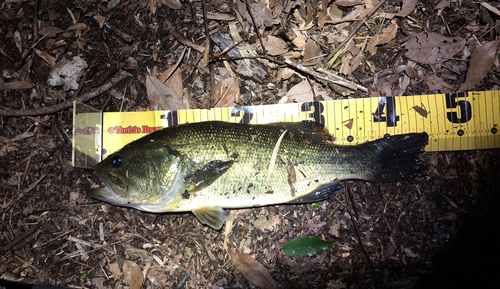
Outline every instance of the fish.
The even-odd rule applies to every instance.
[[[321,125],[311,121],[295,123],[249,124],[210,121],[184,124],[158,130],[128,144],[96,165],[94,169],[103,181],[104,186],[87,190],[89,197],[116,205],[154,213],[175,212],[192,212],[200,222],[217,230],[221,228],[225,220],[225,209],[246,208],[288,203],[297,204],[318,202],[326,199],[342,190],[342,181],[352,179],[373,182],[394,182],[407,179],[419,172],[419,154],[423,153],[428,142],[428,136],[426,132],[388,136],[358,145],[335,145],[327,129]]]

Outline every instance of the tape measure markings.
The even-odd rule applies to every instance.
[[[325,125],[336,139],[335,143],[348,145],[356,144],[380,138],[387,134],[392,135],[426,131],[431,138],[427,150],[438,151],[477,149],[500,147],[500,134],[497,127],[500,122],[500,91],[462,93],[350,99],[328,101],[228,108],[216,108],[209,110],[188,110],[145,112],[103,113],[104,134],[103,145],[111,153],[131,141],[145,134],[137,134],[132,136],[118,135],[109,127],[120,126],[149,125],[159,127],[174,126],[182,123],[214,120],[258,124],[277,122],[296,122],[311,120]]]

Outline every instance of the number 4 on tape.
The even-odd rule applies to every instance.
[[[397,114],[395,102],[395,97],[382,97],[378,105],[377,109],[373,115],[373,122],[385,122],[387,125],[387,127],[395,127],[400,118]],[[384,112],[385,109],[385,114]]]

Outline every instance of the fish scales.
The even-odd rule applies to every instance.
[[[188,159],[193,160],[192,169],[197,170],[208,161],[215,160],[234,161],[231,169],[221,176],[207,189],[187,195],[172,211],[190,211],[201,202],[210,205],[220,205],[227,208],[238,208],[244,206],[256,206],[287,202],[291,201],[316,189],[319,185],[339,179],[371,179],[371,167],[375,162],[374,153],[370,159],[368,151],[355,147],[335,147],[327,143],[313,143],[307,144],[307,139],[297,135],[291,136],[292,132],[286,132],[278,150],[275,168],[269,178],[267,177],[273,150],[280,136],[284,132],[282,128],[271,126],[263,126],[258,129],[243,127],[236,127],[223,123],[215,125],[198,126],[195,131],[187,127],[179,127],[177,131],[165,134],[164,138],[174,150],[182,151]],[[288,182],[286,167],[290,161],[298,170],[295,195],[291,193],[291,188]]]
[[[428,139],[426,133],[395,136],[356,146],[339,146],[325,140],[328,136],[313,123],[254,125],[219,122],[202,122],[163,129],[150,134],[126,146],[97,165],[95,169],[105,182],[107,187],[89,190],[89,196],[116,204],[153,212],[176,212],[191,211],[204,223],[219,229],[223,222],[223,208],[242,208],[284,203],[298,203],[318,201],[336,193],[341,189],[340,180],[356,179],[378,182],[401,180],[414,172],[416,155],[423,151]]]

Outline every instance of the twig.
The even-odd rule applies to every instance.
[[[204,53],[206,48],[193,42],[177,32],[177,30],[173,24],[166,18],[165,19],[165,24],[167,29],[172,36],[178,41],[184,45],[192,48],[198,52],[200,53]],[[209,41],[208,37],[206,41]]]
[[[202,280],[195,275],[195,274],[191,272],[183,266],[178,262],[176,261],[171,257],[167,254],[161,250],[158,249],[158,252],[162,253],[168,259],[176,265],[181,269],[187,273],[191,278],[204,285],[208,288],[213,288],[203,280]]]
[[[366,87],[359,85],[340,76],[336,74],[327,71],[321,68],[316,69],[318,72],[309,69],[301,65],[296,64],[289,60],[285,60],[288,65],[307,73],[316,78],[320,80],[326,81],[354,90],[359,90],[365,93],[368,93],[368,89]]]
[[[24,116],[45,115],[50,114],[72,107],[74,101],[86,102],[102,94],[121,81],[128,77],[133,76],[124,70],[120,70],[109,80],[105,83],[99,87],[93,90],[86,93],[75,99],[75,98],[56,104],[52,106],[35,109],[18,110],[16,111],[14,110],[0,109],[0,116]]]
[[[495,25],[494,25],[480,36],[477,38],[479,39],[483,38],[485,36],[493,30],[497,28],[500,24],[500,21],[497,21]]]
[[[197,277],[196,274],[195,274],[191,272],[167,254],[161,250],[159,249],[156,250],[162,254],[173,263],[180,268],[190,276],[191,278],[204,285],[208,288],[211,288],[211,286],[204,281]],[[144,240],[149,243],[153,243],[152,242],[144,237],[136,233],[135,236],[142,238]],[[161,262],[161,264],[159,261],[160,265],[164,262]],[[166,265],[161,265],[164,266]]]
[[[202,0],[203,22],[204,22],[205,34],[205,51],[203,56],[205,61],[208,63],[209,69],[209,80],[210,78],[208,90],[211,91],[213,87],[214,88],[216,84],[215,85],[214,69],[213,64],[214,63],[209,60],[212,58],[212,54],[210,36],[208,24],[206,0]]]
[[[75,243],[79,243],[85,245],[89,247],[96,247],[96,245],[81,239],[71,236],[70,235],[67,239],[67,240]]]
[[[364,24],[365,20],[366,19],[373,15],[386,1],[387,0],[381,0],[381,2],[377,5],[361,20],[358,23],[355,27],[343,42],[336,47],[327,59],[330,59],[334,57],[338,51],[344,47]]]
[[[366,87],[357,84],[333,73],[332,73],[318,67],[318,72],[310,69],[302,65],[297,64],[290,60],[281,61],[271,56],[267,55],[258,55],[256,56],[232,57],[221,57],[220,60],[234,60],[251,59],[260,58],[268,60],[279,65],[286,65],[292,68],[301,72],[312,76],[317,80],[329,82],[335,84],[354,90],[359,90],[367,94],[368,90]]]
[[[174,68],[170,70],[168,74],[164,76],[162,74],[160,79],[162,82],[166,82],[174,73],[180,65],[184,57],[186,50],[190,49],[192,48],[186,47],[185,46],[181,54],[181,55],[173,67],[175,67]]]
[[[65,260],[71,259],[76,257],[88,254],[99,251],[108,247],[124,242],[128,241],[132,238],[128,238],[122,240],[111,243],[104,245],[101,246],[89,251],[85,252],[81,252],[81,250],[77,250],[76,252],[68,254],[52,265],[55,265]]]
[[[76,230],[77,229],[72,229],[72,230],[65,232],[39,245],[35,244],[31,249],[34,249],[42,247],[47,245],[67,235]]]
[[[443,13],[441,13],[440,16],[441,19],[446,28],[448,33],[449,33],[450,37],[454,37],[454,36],[449,27],[448,24],[445,19],[443,15]]]
[[[246,7],[252,21],[252,23],[256,32],[257,35],[263,51],[264,56],[265,55],[267,55],[267,52],[264,45],[260,35],[259,30],[255,22],[252,11],[251,12],[250,4],[249,6],[248,0],[244,0]]]
[[[214,61],[221,57],[226,55],[242,43],[243,43],[244,40],[243,39],[241,40],[229,47],[229,46],[224,49],[221,53],[217,53],[212,56],[212,60],[210,61]]]
[[[329,20],[325,21],[325,24],[338,24],[346,22],[352,22],[361,20],[362,19],[354,18],[352,19],[344,19],[336,21],[333,21]]]
[[[15,246],[22,242],[36,232],[39,228],[43,226],[45,224],[42,222],[39,223],[33,226],[27,231],[21,235],[9,244],[2,248],[0,250],[4,251],[8,251],[9,250]]]
[[[14,257],[23,263],[24,263],[23,266],[28,266],[34,269],[39,272],[41,270],[39,269],[33,265],[32,266],[33,260],[30,262],[32,263],[30,263],[15,255],[14,256]],[[4,288],[2,287],[0,287],[0,288]],[[26,265],[27,264],[29,265]]]
[[[24,193],[25,194],[29,192],[34,188],[45,178],[46,174],[43,174],[38,180],[34,182],[25,189],[23,190],[22,191],[14,188],[11,188],[5,185],[0,183],[0,186],[13,190],[14,190],[19,193],[17,195],[17,196],[10,201],[3,209],[4,209],[4,212],[7,212],[12,205],[20,199],[24,197]]]
[[[313,95],[313,99],[314,101],[318,101],[318,99],[315,92],[313,84],[308,76],[307,78],[306,76],[306,79],[311,89],[312,95]]]
[[[355,229],[356,234],[359,241],[360,246],[365,257],[366,258],[369,265],[372,270],[374,269],[373,265],[363,245],[361,237],[355,220],[356,218],[349,208],[344,204],[336,197],[334,197],[347,211],[349,215]],[[349,192],[349,189],[346,183],[346,192],[350,193]]]

